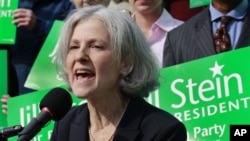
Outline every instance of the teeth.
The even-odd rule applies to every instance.
[[[94,73],[90,71],[85,69],[79,69],[77,70],[76,70],[75,74],[78,75],[90,75]]]
[[[83,70],[79,70],[76,72],[77,74],[82,73],[88,73],[88,72]]]

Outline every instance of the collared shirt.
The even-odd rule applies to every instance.
[[[161,16],[160,17],[152,26],[151,29],[152,33],[150,37],[149,36],[148,41],[154,54],[155,54],[158,60],[159,66],[162,67],[163,58],[163,54],[164,44],[166,39],[167,33],[176,27],[183,23],[182,21],[175,19],[164,9]]]
[[[211,15],[211,19],[213,30],[213,32],[214,34],[219,27],[221,23],[219,19],[222,16],[229,16],[233,18],[231,22],[228,24],[227,28],[230,36],[231,42],[231,44],[233,48],[234,49],[236,45],[240,35],[243,26],[243,22],[245,15],[246,17],[248,5],[248,0],[243,0],[236,8],[230,11],[230,12],[225,15],[213,7],[212,3],[210,3],[209,8]]]
[[[176,19],[175,19],[164,9],[161,15],[157,21],[151,26],[151,36],[147,39],[151,47],[152,52],[154,53],[158,61],[159,68],[160,67],[162,67],[163,57],[163,53],[164,45],[166,38],[168,32],[175,28],[183,23],[184,22]],[[135,15],[131,16],[134,17],[134,16]]]

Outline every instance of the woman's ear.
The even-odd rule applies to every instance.
[[[133,65],[132,64],[127,61],[129,60],[126,60],[122,62],[121,65],[120,73],[122,76],[126,76],[127,75],[132,71],[133,67]]]
[[[123,76],[125,76],[126,72],[127,74],[127,69],[125,63],[121,63],[120,74]]]

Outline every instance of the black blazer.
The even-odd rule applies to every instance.
[[[168,33],[166,41],[165,41],[163,57],[163,67],[165,67],[178,64],[197,59],[216,54],[215,49],[213,38],[212,27],[210,17],[210,13],[208,7],[198,14],[194,16],[185,23],[179,26]],[[236,45],[236,49],[247,46],[250,46],[250,7],[249,5],[247,14],[244,20],[244,24],[238,41]]]
[[[126,110],[124,115],[120,123],[117,128],[113,141],[186,141],[187,135],[185,126],[180,122],[174,116],[151,105],[142,99],[131,99]],[[86,104],[76,107],[72,108],[63,119],[55,123],[54,131],[53,131],[51,139],[53,141],[88,141],[89,139],[88,131],[89,121],[89,112]]]

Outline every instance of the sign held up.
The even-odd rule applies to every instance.
[[[0,0],[0,34],[0,44],[15,44],[16,36],[16,27],[13,23],[12,25],[13,17],[13,12],[16,8],[17,10],[18,2],[17,0]]]

